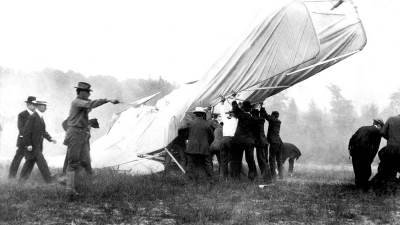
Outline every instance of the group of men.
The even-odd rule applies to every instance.
[[[72,195],[77,195],[75,180],[77,174],[84,169],[90,177],[92,173],[90,158],[90,146],[89,142],[90,136],[90,127],[98,127],[97,120],[90,120],[88,115],[91,110],[108,102],[118,104],[118,100],[99,99],[90,101],[89,97],[91,92],[91,85],[85,82],[79,82],[76,88],[77,97],[72,101],[68,117],[62,124],[66,132],[65,138],[63,143],[67,146],[67,150],[65,168],[67,192]],[[24,180],[28,179],[35,164],[36,164],[45,181],[49,183],[54,181],[54,177],[51,174],[46,161],[43,155],[43,138],[56,144],[56,141],[48,134],[43,116],[47,108],[47,102],[36,100],[36,97],[31,96],[26,100],[27,110],[22,111],[18,116],[18,127],[19,133],[17,141],[17,151],[11,163],[9,173],[9,178],[15,178],[18,170],[19,164],[24,157],[25,161],[20,173],[20,179]]]
[[[207,178],[213,176],[213,166],[212,159],[215,154],[218,160],[220,176],[224,178],[239,178],[242,172],[242,159],[244,154],[248,169],[247,177],[251,180],[255,180],[258,175],[254,155],[254,149],[256,152],[256,159],[264,182],[268,183],[276,180],[276,168],[278,171],[278,177],[283,179],[282,165],[284,161],[284,145],[280,136],[280,132],[281,122],[277,111],[268,114],[262,104],[252,104],[248,101],[242,101],[241,106],[234,100],[230,105],[223,97],[221,102],[215,107],[212,116],[212,120],[207,118],[208,112],[204,108],[198,107],[192,112],[194,116],[183,128],[178,131],[178,137],[174,139],[167,148],[174,149],[179,160],[183,167],[187,169],[187,175],[190,179],[197,180],[201,178]],[[288,150],[296,153],[285,154],[293,160],[301,155],[300,151],[293,145],[287,144]],[[265,121],[268,121],[268,131],[265,136],[264,127]],[[290,171],[293,171],[293,162],[289,162],[291,163]]]
[[[380,119],[374,119],[372,126],[364,126],[358,129],[354,135],[350,139],[348,148],[352,160],[355,177],[355,185],[366,191],[371,187],[385,187],[388,182],[398,182],[397,173],[400,172],[400,115],[397,116],[391,117],[385,123]],[[371,165],[377,153],[380,160],[377,173],[370,181],[369,179],[372,173],[371,169]],[[378,152],[382,136],[387,140],[387,145]]]

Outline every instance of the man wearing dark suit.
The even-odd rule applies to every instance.
[[[400,114],[389,118],[385,123],[382,128],[381,133],[383,137],[387,140],[387,145],[382,149],[378,153],[380,160],[377,173],[372,180],[372,183],[377,187],[384,185],[383,188],[389,188],[387,185],[393,182],[397,184],[394,185],[395,188],[398,184],[398,180],[396,177],[397,173],[400,172]]]
[[[291,143],[287,143],[285,142],[284,141],[282,151],[283,149],[282,156],[282,163],[283,165],[288,158],[289,164],[288,172],[291,177],[293,175],[294,165],[294,160],[297,160],[301,155],[301,153],[297,146]]]
[[[193,112],[195,116],[194,120],[189,122],[186,129],[188,130],[188,140],[185,152],[187,156],[187,172],[188,178],[197,181],[205,174],[209,177],[213,176],[212,175],[207,167],[206,159],[210,154],[209,148],[214,138],[213,133],[213,129],[212,125],[209,121],[205,120],[206,112],[202,107],[197,107]]]
[[[265,119],[260,117],[260,111],[257,109],[252,109],[251,113],[255,120],[254,134],[255,140],[255,144],[257,160],[260,170],[261,174],[263,178],[264,182],[270,182],[272,178],[269,164],[268,159],[268,143],[267,138],[266,138],[264,129]]]
[[[369,187],[368,181],[372,173],[371,165],[378,151],[380,145],[381,139],[381,130],[384,124],[382,120],[377,119],[373,121],[373,125],[369,126],[364,126],[358,129],[355,134],[353,134],[349,142],[348,148],[350,155],[352,159],[353,168],[355,176],[355,184],[366,191]]]
[[[27,121],[29,116],[33,114],[35,111],[35,107],[33,104],[33,100],[34,102],[37,98],[33,96],[29,96],[25,102],[27,107],[27,110],[25,110],[18,114],[18,120],[17,124],[19,133],[18,135],[17,142],[17,150],[15,155],[11,163],[9,171],[9,178],[15,178],[21,161],[25,154],[26,150],[24,146],[22,146],[22,135],[23,129]]]
[[[234,143],[233,148],[231,165],[232,175],[235,178],[239,178],[241,171],[243,152],[245,150],[245,156],[247,164],[249,169],[248,174],[248,179],[253,180],[256,178],[257,174],[256,166],[254,158],[254,152],[255,140],[253,131],[255,126],[255,120],[250,113],[252,107],[250,101],[244,101],[242,105],[242,109],[232,104],[232,109],[234,116],[238,119],[238,123],[236,131],[234,137]]]
[[[52,181],[51,175],[46,161],[43,155],[43,138],[51,142],[56,143],[51,137],[46,130],[46,126],[43,118],[43,114],[46,110],[46,102],[40,101],[35,102],[36,111],[30,116],[23,129],[22,146],[26,147],[25,162],[22,168],[20,178],[24,180],[28,179],[36,162],[38,168],[42,175],[45,181],[48,183]]]
[[[276,166],[277,164],[279,178],[281,179],[283,178],[282,167],[282,141],[280,137],[280,133],[281,121],[277,118],[279,118],[279,112],[275,111],[273,111],[270,116],[265,110],[266,109],[262,107],[260,111],[261,116],[267,120],[269,124],[267,134],[267,139],[270,144],[269,149],[269,162],[273,179],[277,178],[276,177]]]

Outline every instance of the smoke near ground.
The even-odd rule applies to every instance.
[[[64,153],[66,148],[61,144],[64,137],[64,132],[61,126],[62,121],[67,117],[71,101],[76,97],[75,87],[79,81],[85,81],[91,83],[93,91],[90,99],[105,98],[116,98],[126,102],[131,102],[143,97],[153,94],[157,92],[162,92],[148,104],[152,104],[160,98],[174,89],[176,86],[161,78],[157,79],[132,79],[120,81],[110,76],[95,76],[87,77],[81,74],[71,71],[66,72],[50,69],[45,70],[28,74],[6,69],[0,67],[0,125],[2,129],[0,133],[0,160],[10,161],[16,149],[17,127],[17,117],[18,113],[27,108],[24,102],[29,95],[37,96],[37,98],[48,102],[48,106],[45,115],[46,126],[48,131],[58,142],[56,145],[45,142],[44,151],[45,155],[49,156]],[[109,127],[108,123],[113,113],[120,111],[127,106],[107,104],[103,106],[95,109],[90,113],[90,118],[98,118],[100,125],[100,129],[93,129],[92,134],[92,140],[106,133]]]

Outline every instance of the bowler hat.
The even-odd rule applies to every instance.
[[[373,119],[373,123],[376,124],[381,125],[379,126],[384,126],[384,123],[382,119]]]
[[[91,85],[89,83],[83,82],[78,82],[78,83],[77,87],[74,87],[81,90],[90,91],[88,92],[93,91],[89,88],[91,88]]]
[[[32,96],[29,96],[25,102],[28,103],[34,103],[32,102],[36,101],[36,97]]]
[[[41,101],[38,100],[31,102],[35,105],[47,105],[47,102],[45,101]]]
[[[205,109],[202,107],[196,107],[194,111],[192,112],[195,113],[206,113]]]

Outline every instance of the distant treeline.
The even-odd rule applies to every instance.
[[[384,109],[380,111],[377,105],[373,103],[362,106],[360,114],[357,112],[351,100],[345,98],[341,93],[341,89],[336,85],[331,84],[328,88],[331,94],[330,109],[325,111],[318,107],[315,102],[311,101],[307,110],[303,111],[298,109],[295,99],[291,98],[284,94],[279,94],[267,99],[266,104],[267,111],[279,110],[282,123],[281,135],[284,142],[291,142],[297,145],[302,151],[301,161],[306,162],[326,163],[335,164],[350,163],[347,147],[350,137],[360,126],[371,125],[374,118],[381,118],[385,121],[390,116],[397,115],[400,111],[400,90],[392,94],[390,98],[390,103]],[[387,143],[382,139],[381,146]]]

